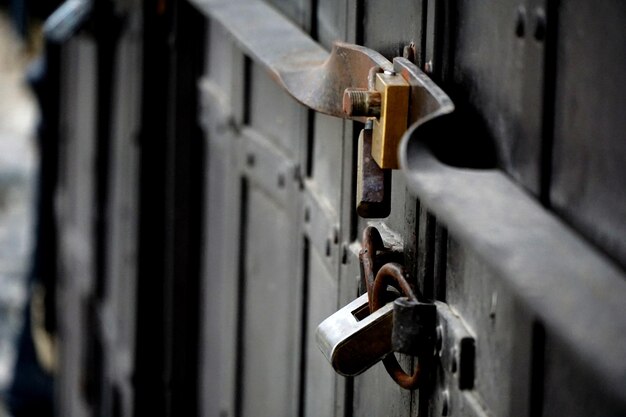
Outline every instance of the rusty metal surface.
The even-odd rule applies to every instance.
[[[383,218],[388,216],[390,211],[391,187],[391,171],[381,169],[371,156],[372,142],[372,133],[371,124],[368,124],[362,131],[358,139],[357,182],[356,210],[359,215],[364,218]]]
[[[262,65],[283,88],[297,100],[306,106],[318,112],[343,118],[347,117],[342,108],[344,89],[349,88],[364,88],[368,87],[367,78],[370,67],[379,66],[387,71],[392,69],[391,63],[379,53],[365,47],[337,42],[333,46],[330,54],[299,28],[263,2],[198,1],[194,0],[194,4],[224,26],[230,33],[244,52],[256,62]],[[281,39],[280,43],[275,39]]]
[[[397,286],[406,297],[413,301],[417,300],[410,286],[405,278],[405,272],[403,267],[396,263],[390,262],[382,266],[376,275],[372,289],[371,300],[372,312],[378,311],[382,306],[383,295],[388,285]],[[392,353],[383,359],[383,363],[390,376],[400,387],[410,390],[417,389],[421,381],[421,368],[419,364],[413,364],[414,369],[411,374],[407,373],[403,370],[394,354]]]
[[[395,287],[411,300],[418,301],[406,278],[404,268],[396,262],[388,262],[381,266],[380,261],[376,259],[379,251],[385,252],[385,247],[379,232],[375,227],[369,226],[363,232],[362,243],[363,247],[359,255],[361,263],[361,275],[364,285],[367,289],[369,309],[371,314],[379,310],[389,301],[386,291],[388,285]],[[408,374],[403,370],[394,354],[392,353],[383,358],[383,363],[389,375],[400,387],[410,390],[416,389],[420,382],[420,366],[415,364],[413,374]]]

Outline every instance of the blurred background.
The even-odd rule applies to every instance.
[[[38,107],[34,96],[27,82],[27,70],[42,51],[41,17],[26,24],[16,7],[18,2],[10,4],[4,2],[0,11],[0,415],[8,416],[7,401],[18,356],[18,346],[25,323],[24,314],[29,305],[27,301],[31,283],[28,276],[32,271],[35,235],[36,182],[38,170],[38,147],[36,141],[36,129],[38,121]]]

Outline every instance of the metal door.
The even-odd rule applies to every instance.
[[[624,146],[616,141],[623,123],[624,100],[609,87],[623,77],[625,32],[618,24],[625,8],[618,1],[604,1],[579,14],[580,2],[509,1],[487,2],[406,0],[391,2],[364,1],[255,1],[227,2],[199,0],[193,2],[207,17],[205,74],[199,87],[207,148],[205,260],[202,282],[201,416],[395,416],[460,415],[464,416],[617,415],[624,412],[624,389],[614,385],[626,366],[617,354],[599,359],[600,343],[582,341],[593,333],[623,352],[623,339],[611,333],[625,327],[623,316],[625,287],[623,254],[626,194],[618,184],[625,175],[615,162],[624,160]],[[457,110],[449,126],[440,126],[440,160],[417,158],[415,141],[403,149],[407,165],[392,174],[391,214],[383,220],[359,219],[354,209],[356,138],[363,125],[314,113],[289,98],[263,68],[263,51],[246,49],[236,22],[275,22],[279,28],[287,19],[329,50],[336,39],[364,45],[392,59],[413,43],[416,63],[452,97]],[[313,333],[318,323],[359,294],[360,271],[358,257],[361,233],[367,225],[376,225],[388,246],[401,253],[410,277],[425,298],[452,312],[460,329],[475,342],[475,350],[453,366],[441,359],[418,391],[405,391],[394,384],[380,364],[353,379],[337,376],[315,345]],[[471,176],[466,188],[431,189],[420,179],[418,159],[435,167],[442,161],[458,179]],[[590,296],[582,312],[616,320],[588,333],[594,319],[579,320],[567,300],[583,300]],[[592,48],[600,36],[596,25],[584,36],[576,27],[607,22],[611,40]],[[610,68],[612,81],[596,83],[601,66]],[[514,246],[536,231],[538,251],[532,245]],[[590,65],[576,66],[581,54],[574,43],[582,44]],[[459,385],[459,368],[472,370],[470,381]],[[549,283],[572,284],[565,297]],[[442,356],[459,354],[453,337]],[[556,220],[555,213],[563,213],[573,230]],[[604,109],[603,116],[593,117],[592,102]],[[400,357],[405,369],[413,365],[412,357]],[[275,44],[290,41],[277,30]],[[447,201],[469,202],[467,210]],[[584,278],[597,273],[595,285]],[[484,213],[497,213],[492,224]],[[604,145],[590,145],[594,136]],[[583,193],[573,192],[584,183]]]

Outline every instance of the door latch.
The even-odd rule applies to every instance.
[[[371,154],[377,165],[384,170],[401,168],[397,152],[406,133],[435,118],[452,112],[454,108],[452,101],[429,77],[407,58],[397,57],[391,62],[379,53],[366,47],[340,42],[335,43],[330,53],[288,20],[279,18],[276,11],[261,2],[236,2],[220,0],[197,1],[198,6],[224,25],[247,55],[267,70],[278,85],[299,102],[313,110],[332,116],[365,122],[369,119],[373,122]],[[362,217],[387,217],[388,210],[364,210],[357,210]],[[384,183],[378,207],[385,207],[390,196],[389,184]],[[254,25],[249,24],[249,15],[257,16]],[[277,33],[287,42],[276,42]],[[369,182],[362,181],[362,189],[367,189]]]
[[[385,250],[380,234],[375,227],[367,227],[363,235],[363,248],[360,254],[362,275],[367,292],[322,322],[316,332],[316,339],[319,347],[338,373],[348,376],[358,375],[382,359],[385,368],[394,381],[405,389],[416,389],[420,382],[421,369],[417,365],[412,373],[408,374],[400,366],[393,352],[395,351],[421,357],[434,354],[436,308],[434,304],[419,302],[410,285],[406,280],[403,267],[395,262],[388,262],[377,271],[374,270],[376,252]],[[405,296],[393,298],[387,290],[389,285]]]

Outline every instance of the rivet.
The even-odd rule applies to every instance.
[[[493,292],[491,298],[491,303],[489,315],[491,319],[495,319],[496,315],[497,305],[497,292]]]
[[[408,60],[413,63],[417,62],[416,61],[416,49],[415,44],[416,43],[412,42],[408,45],[404,46],[402,54],[404,58]]]
[[[304,220],[307,224],[310,220],[310,208],[307,206],[304,211]]]
[[[443,329],[441,325],[440,325],[436,327],[436,337],[435,350],[435,354],[440,356],[442,355],[443,341]]]
[[[431,74],[433,71],[433,64],[432,60],[427,61],[424,66],[424,71],[429,74]]]
[[[253,153],[248,153],[246,157],[246,162],[249,167],[250,167],[254,166],[256,161],[255,156]]]
[[[285,184],[285,176],[282,172],[278,174],[278,180],[277,178],[278,187],[280,188],[284,188]]]
[[[457,362],[457,350],[455,347],[453,350],[452,348],[451,355],[450,370],[453,374],[457,372],[458,365]]]
[[[449,411],[450,406],[449,401],[449,393],[447,389],[441,392],[441,402],[442,406],[441,413],[442,416],[448,416],[449,414],[450,409]]]
[[[537,41],[542,41],[545,39],[546,29],[546,18],[544,10],[541,8],[537,8],[535,11],[535,19],[534,36]]]
[[[517,9],[516,16],[515,31],[516,37],[520,38],[524,37],[525,33],[526,17],[526,10],[524,6],[520,5]]]
[[[343,265],[347,264],[348,258],[348,247],[347,243],[343,243],[341,249],[341,261]]]
[[[332,252],[332,240],[329,236],[326,241],[326,256],[329,257],[331,256]]]

